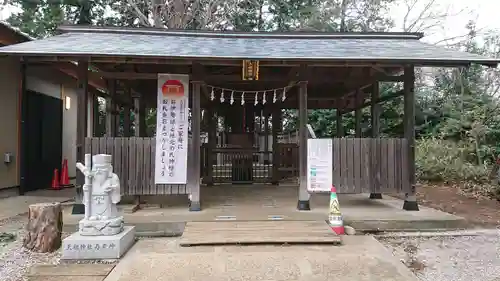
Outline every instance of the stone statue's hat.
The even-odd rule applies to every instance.
[[[112,164],[112,155],[102,154],[98,154],[91,157],[93,158],[92,161],[94,165],[108,165]]]

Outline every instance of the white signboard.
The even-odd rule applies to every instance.
[[[169,74],[158,74],[158,79],[157,94],[158,98],[157,117],[156,144],[155,169],[155,184],[187,184],[187,164],[188,142],[188,106],[189,84],[189,75]]]
[[[317,193],[330,192],[333,180],[333,159],[332,149],[333,145],[332,139],[308,139],[307,146],[307,188],[309,193]]]

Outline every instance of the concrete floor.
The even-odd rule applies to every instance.
[[[121,205],[127,225],[136,225],[138,233],[142,235],[148,235],[169,236],[182,234],[185,222],[195,221],[238,220],[244,221],[253,220],[266,220],[273,219],[310,221],[327,220],[329,195],[325,194],[311,195],[311,211],[300,211],[296,210],[297,200],[297,186],[280,186],[264,185],[244,186],[230,186],[202,187],[202,212],[189,212],[187,196],[167,197],[156,197],[142,198],[149,202],[157,203],[147,205],[142,209],[134,213],[130,213],[131,205]],[[421,206],[419,211],[406,211],[402,209],[403,204],[401,200],[386,196],[381,200],[370,200],[367,194],[339,194],[341,210],[343,214],[345,223],[354,227],[359,230],[379,231],[388,230],[426,230],[462,228],[466,220],[460,217],[429,208]],[[74,232],[82,215],[71,215],[71,210],[66,208],[64,216],[65,230]]]
[[[28,192],[23,196],[14,196],[0,199],[0,221],[12,217],[22,214],[27,213],[29,205],[38,203],[51,202],[64,202],[73,199],[75,191],[72,187],[67,189],[59,190],[40,190]]]
[[[325,281],[329,280],[344,281],[417,281],[416,277],[380,243],[370,236],[346,236],[342,247],[330,246],[227,246],[179,247],[178,238],[163,238],[139,240],[107,277],[104,281],[140,281],[159,280],[166,281],[173,280],[207,281],[214,280],[249,281],[266,280]]]

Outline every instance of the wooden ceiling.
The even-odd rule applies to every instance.
[[[197,64],[191,65],[173,64],[132,64],[92,63],[97,70],[89,73],[89,79],[117,80],[123,81],[122,85],[131,88],[134,93],[144,95],[148,106],[154,107],[156,102],[157,82],[157,73],[190,74],[192,79],[203,81],[205,85],[202,89],[203,96],[202,107],[219,104],[210,101],[208,97],[212,87],[251,92],[244,96],[249,102],[254,99],[254,91],[262,92],[273,89],[282,88],[295,85],[299,81],[308,81],[308,108],[314,109],[319,108],[342,108],[347,109],[357,107],[369,100],[372,84],[378,81],[397,82],[402,81],[402,66],[337,66],[327,67],[323,66],[309,67],[305,65],[295,66],[263,63],[260,68],[259,81],[242,81],[241,74],[242,66],[233,64],[227,65],[205,65]],[[287,99],[279,105],[284,108],[298,108],[298,87],[290,87],[287,92]],[[122,94],[127,91],[122,87],[118,92]],[[267,105],[272,107],[272,102]]]

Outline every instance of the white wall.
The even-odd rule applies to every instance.
[[[18,165],[18,145],[19,141],[18,134],[18,130],[19,98],[19,88],[21,80],[20,69],[20,64],[18,59],[7,57],[0,57],[0,145],[0,189],[19,186]],[[5,164],[3,160],[5,152],[13,154],[13,162],[9,164]]]

